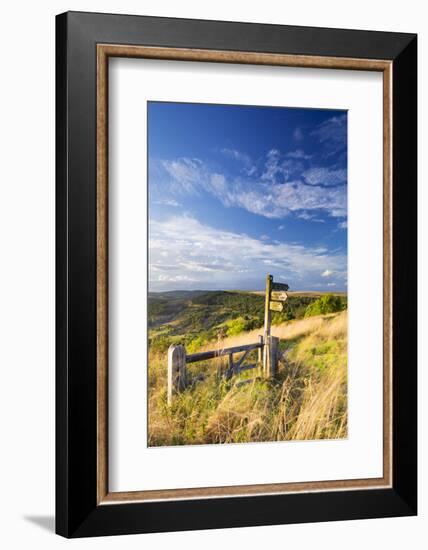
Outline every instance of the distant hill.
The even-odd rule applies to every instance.
[[[150,292],[148,293],[149,299],[183,299],[195,297],[202,294],[208,292],[204,290],[171,290],[173,291]]]
[[[327,294],[331,294],[335,296],[341,296],[345,297],[347,296],[347,292],[343,291],[287,291],[288,296],[309,296],[317,298],[323,295]],[[252,293],[264,295],[264,291],[251,291]]]

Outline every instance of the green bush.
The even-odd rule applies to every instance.
[[[162,334],[158,336],[150,338],[149,341],[149,346],[152,351],[160,353],[165,353],[168,348],[171,345],[172,341],[171,337]]]
[[[342,300],[340,296],[335,296],[331,294],[325,294],[315,301],[307,306],[305,313],[305,317],[320,315],[341,311],[345,308],[345,304]]]
[[[186,345],[186,352],[189,353],[193,353],[199,350],[202,346],[206,345],[209,341],[209,339],[207,335],[206,334],[202,334],[197,337],[193,339],[187,344]]]
[[[246,328],[246,322],[241,316],[237,318],[227,322],[227,335],[230,336],[235,336],[239,334],[245,330]]]

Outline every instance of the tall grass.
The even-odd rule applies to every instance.
[[[149,446],[219,443],[296,440],[331,439],[345,438],[347,434],[347,311],[341,313],[308,318],[273,327],[272,333],[280,338],[281,357],[276,381],[267,381],[258,376],[256,370],[248,371],[228,381],[218,378],[217,371],[221,364],[221,359],[192,364],[191,376],[205,374],[205,379],[196,383],[174,399],[172,406],[168,407],[166,397],[166,355],[149,352]],[[227,347],[256,341],[260,329],[206,344],[202,349]],[[254,356],[249,358],[249,362],[254,362]]]

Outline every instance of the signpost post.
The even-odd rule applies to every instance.
[[[271,337],[271,311],[282,312],[284,308],[283,304],[288,298],[287,291],[290,285],[283,283],[278,283],[273,281],[273,276],[269,274],[266,277],[265,302],[265,308],[264,331],[263,339],[264,343],[263,354],[263,373],[266,378],[274,377],[277,369],[277,364],[278,338]]]
[[[271,322],[270,297],[272,288],[273,277],[269,273],[266,277],[265,300],[265,308],[264,329],[264,333],[263,338],[264,338],[263,361],[263,371],[264,377],[267,377],[268,372],[269,352],[269,346],[270,334]]]

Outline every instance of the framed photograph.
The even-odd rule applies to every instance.
[[[57,16],[57,303],[56,516],[58,535],[74,537],[415,515],[417,510],[416,385],[416,95],[417,37],[409,34],[69,12]]]

